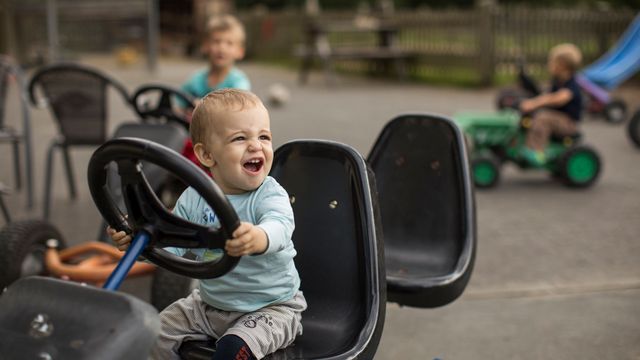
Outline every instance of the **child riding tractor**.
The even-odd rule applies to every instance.
[[[479,188],[490,188],[496,186],[499,182],[501,165],[508,161],[513,162],[522,169],[533,169],[550,171],[554,178],[560,179],[566,186],[582,188],[589,187],[596,181],[601,169],[601,162],[598,153],[592,148],[582,143],[582,136],[579,132],[570,136],[552,137],[544,151],[545,155],[544,163],[533,163],[524,155],[523,149],[526,145],[526,134],[532,123],[531,116],[521,116],[519,112],[511,110],[506,110],[496,113],[461,113],[454,116],[454,121],[461,127],[465,134],[471,150],[471,163],[475,185]]]

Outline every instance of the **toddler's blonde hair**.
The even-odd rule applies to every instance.
[[[238,89],[222,89],[211,92],[201,99],[200,103],[194,109],[190,126],[190,134],[194,145],[198,143],[206,144],[207,141],[217,119],[221,116],[228,112],[235,111],[239,111],[259,106],[264,106],[258,96],[251,92]]]
[[[209,20],[206,27],[206,35],[209,36],[214,32],[231,31],[237,31],[241,38],[241,44],[244,44],[246,39],[246,35],[244,27],[242,23],[234,16],[226,14],[226,15],[215,16],[210,19]]]
[[[577,71],[580,66],[582,62],[582,53],[576,45],[569,43],[565,43],[554,46],[549,52],[549,61],[559,61],[564,65],[572,72]]]

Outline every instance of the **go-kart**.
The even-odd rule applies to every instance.
[[[621,124],[626,120],[627,114],[627,107],[626,102],[621,99],[611,97],[608,93],[589,81],[587,78],[580,74],[577,74],[576,79],[583,92],[583,104],[588,113],[602,115],[607,122],[613,124]],[[517,107],[523,99],[531,98],[540,95],[542,91],[534,79],[527,74],[523,63],[518,64],[518,86],[514,88],[508,88],[500,90],[496,99],[496,106],[498,110],[509,109],[519,110]]]
[[[518,112],[511,110],[505,110],[495,113],[460,113],[454,116],[454,120],[463,130],[472,149],[471,156],[471,163],[475,185],[479,188],[490,188],[495,186],[499,183],[501,166],[506,162],[512,162],[522,169],[533,169],[549,171],[556,178],[560,179],[566,186],[584,188],[593,185],[598,178],[601,168],[601,162],[598,153],[591,147],[582,143],[582,135],[578,133],[573,135],[560,137],[552,136],[551,140],[545,150],[546,160],[543,165],[533,164],[521,155],[525,146],[526,133],[533,120],[530,116],[523,116]]]
[[[295,260],[309,307],[303,315],[304,334],[297,338],[294,345],[270,355],[268,359],[370,359],[374,357],[383,328],[387,296],[402,305],[428,307],[445,305],[461,295],[471,273],[475,251],[475,219],[473,193],[463,137],[460,131],[449,120],[427,115],[406,115],[391,122],[381,135],[370,157],[373,170],[417,174],[396,184],[396,173],[374,175],[368,163],[350,146],[327,141],[296,141],[285,144],[275,152],[272,175],[288,190],[298,225],[293,238],[298,254]],[[108,142],[96,150],[90,161],[88,175],[92,196],[102,215],[112,227],[136,234],[131,246],[102,289],[41,277],[24,278],[12,284],[0,298],[0,350],[9,359],[41,357],[76,359],[141,359],[148,353],[159,325],[152,308],[129,295],[107,290],[115,290],[140,254],[161,267],[195,279],[222,276],[242,260],[225,255],[218,260],[203,263],[174,256],[161,249],[168,246],[191,248],[220,248],[238,223],[237,216],[213,181],[192,163],[163,146],[139,139],[119,138]],[[198,191],[221,219],[221,229],[213,229],[193,224],[171,214],[158,199],[142,171],[144,163],[152,163],[167,170]],[[107,171],[112,161],[118,165],[128,216],[122,214],[107,185]],[[183,343],[180,352],[182,359],[211,358],[213,340],[204,338]],[[390,241],[384,248],[381,214],[393,214],[393,208],[406,215],[390,216],[386,224],[405,228],[384,230]],[[385,250],[392,271],[385,277]],[[396,194],[407,200],[408,204],[393,200]],[[378,191],[381,201],[388,210],[379,209]],[[433,206],[424,206],[426,200],[434,200]]]

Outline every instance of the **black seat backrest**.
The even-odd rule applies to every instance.
[[[128,92],[120,83],[97,70],[84,65],[65,63],[43,67],[34,74],[29,85],[29,92],[31,101],[35,106],[45,102],[50,108],[66,144],[87,145],[102,144],[106,139],[107,130],[108,88],[112,87],[121,95],[126,104],[130,103]],[[42,100],[37,99],[37,87],[41,90]]]
[[[373,177],[369,177],[364,159],[354,149],[341,144],[323,141],[296,141],[284,145],[276,151],[272,174],[289,193],[295,214],[296,226],[293,239],[297,252],[296,265],[301,277],[301,288],[308,302],[308,308],[303,314],[304,334],[289,351],[295,354],[294,358],[325,358],[360,354],[365,358],[372,357],[376,350],[384,321],[385,293],[381,240],[375,216],[377,204]]]
[[[12,284],[0,298],[0,348],[2,359],[14,360],[25,359],[70,359],[74,360],[115,359],[145,359],[154,343],[161,326],[155,309],[150,305],[130,295],[105,290],[72,282],[42,277],[28,277],[19,280]]]
[[[374,180],[364,159],[353,149],[345,145],[326,141],[294,141],[284,145],[276,151],[271,175],[289,192],[295,216],[296,228],[293,235],[293,239],[297,253],[295,260],[301,279],[301,287],[309,307],[302,315],[303,335],[297,338],[294,345],[270,355],[266,359],[372,359],[379,343],[384,322],[386,294],[381,233],[377,219],[377,203]],[[209,359],[213,353],[211,343],[194,341],[183,344],[180,352],[183,359]]]
[[[444,305],[452,301],[462,293],[470,276],[474,261],[476,229],[473,192],[463,135],[453,122],[443,117],[431,115],[402,115],[390,121],[382,131],[369,156],[369,162],[375,172],[380,202],[385,242],[386,267],[389,300],[405,305],[421,307],[432,307]]]

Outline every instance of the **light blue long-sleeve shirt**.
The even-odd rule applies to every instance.
[[[208,81],[209,72],[209,68],[202,69],[193,74],[182,86],[181,89],[196,98],[202,98],[210,92],[219,89],[232,88],[244,90],[251,90],[251,85],[249,80],[245,73],[234,66],[220,83],[214,85],[213,87],[209,85],[209,79]]]
[[[262,254],[242,257],[235,269],[220,278],[200,280],[201,297],[206,303],[220,310],[231,311],[252,312],[269,305],[291,299],[299,289],[300,279],[293,260],[296,254],[291,237],[295,226],[293,212],[287,192],[271,177],[267,177],[261,186],[254,191],[243,194],[226,196],[242,221],[249,222],[262,228],[268,236],[268,249]],[[203,198],[192,188],[187,188],[179,198],[174,209],[175,214],[192,222],[209,226],[219,227],[219,220]],[[211,260],[220,255],[219,251],[202,249],[190,249],[200,261]],[[184,255],[188,249],[166,248],[166,250],[180,256]]]

